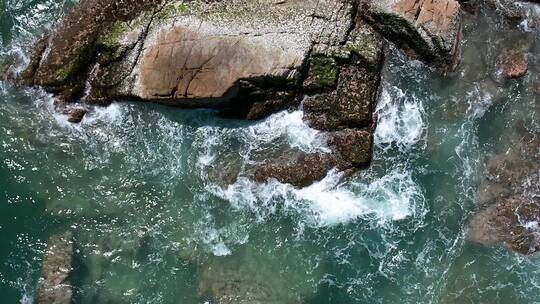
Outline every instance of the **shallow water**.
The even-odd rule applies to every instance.
[[[539,134],[537,102],[529,89],[537,73],[538,31],[529,26],[505,24],[486,11],[481,17],[469,18],[465,28],[463,63],[455,75],[444,77],[417,62],[407,62],[395,50],[384,69],[383,91],[378,105],[379,123],[375,138],[374,161],[370,169],[345,179],[333,171],[324,180],[301,190],[276,182],[256,184],[244,177],[251,165],[279,155],[299,151],[328,151],[319,133],[302,123],[302,112],[278,113],[260,122],[248,122],[220,119],[210,110],[184,110],[143,103],[120,102],[93,112],[79,125],[71,125],[53,111],[52,98],[38,89],[15,88],[0,82],[0,285],[4,303],[31,303],[48,235],[70,229],[74,232],[79,254],[75,262],[76,303],[206,303],[215,289],[232,296],[247,293],[264,303],[540,303],[540,255],[524,257],[500,247],[486,248],[466,241],[466,222],[477,209],[475,197],[487,157],[504,149],[518,122]],[[0,66],[23,59],[29,41],[54,21],[70,1],[2,1]],[[516,43],[525,43],[532,57],[531,70],[524,79],[500,83],[492,80],[494,59],[501,48]],[[236,172],[242,172],[232,185],[225,182]]]

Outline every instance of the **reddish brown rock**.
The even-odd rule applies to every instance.
[[[303,154],[291,162],[285,163],[272,163],[262,165],[256,168],[254,175],[255,182],[266,182],[270,179],[275,179],[283,183],[287,183],[299,187],[306,187],[313,183],[314,181],[323,179],[331,168],[336,164],[330,155],[322,154]]]
[[[366,10],[365,19],[385,37],[395,43],[409,54],[413,53],[425,61],[452,67],[456,65],[459,58],[459,47],[461,36],[461,23],[460,4],[455,0],[372,0],[365,3]]]
[[[324,178],[333,167],[343,171],[349,171],[354,172],[355,170],[367,167],[371,161],[372,151],[372,134],[370,131],[357,129],[347,129],[339,131],[327,133],[328,138],[327,143],[331,149],[331,153],[326,153],[302,154],[291,161],[286,161],[283,163],[275,162],[258,166],[255,170],[254,179],[258,182],[265,182],[272,178],[284,183],[288,183],[298,187],[304,187]]]
[[[497,60],[498,69],[503,76],[508,79],[518,78],[523,76],[527,73],[528,69],[528,57],[527,52],[515,50],[507,51],[501,54]]]

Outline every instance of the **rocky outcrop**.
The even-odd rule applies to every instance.
[[[482,211],[474,216],[470,224],[469,237],[472,241],[486,245],[494,245],[498,243],[503,243],[511,249],[522,254],[529,254],[540,251],[540,200],[537,194],[539,190],[538,186],[540,167],[540,158],[538,152],[540,141],[535,134],[527,130],[522,130],[521,134],[511,139],[508,149],[502,153],[494,156],[487,162],[487,176],[480,186],[478,192],[478,202]]]
[[[380,37],[360,19],[356,1],[335,0],[313,1],[277,1],[270,0],[244,1],[144,1],[139,4],[110,5],[108,0],[83,0],[65,19],[56,31],[37,42],[37,50],[23,76],[27,83],[40,85],[57,95],[57,108],[73,122],[79,122],[84,116],[86,107],[73,107],[65,104],[80,99],[87,103],[107,104],[116,99],[145,100],[186,107],[217,107],[225,115],[238,118],[257,119],[282,109],[301,106],[305,113],[305,119],[312,127],[328,132],[327,138],[341,138],[340,144],[349,143],[357,147],[357,153],[331,145],[333,153],[314,155],[299,155],[280,164],[263,164],[254,171],[254,179],[263,181],[273,178],[299,186],[304,186],[324,177],[327,171],[336,166],[343,170],[366,167],[371,159],[371,129],[373,125],[372,113],[379,89],[380,71],[383,61],[383,43]],[[315,168],[308,164],[310,160],[320,160]],[[115,10],[122,10],[117,18]]]
[[[367,167],[371,159],[372,132],[374,128],[373,110],[377,99],[384,54],[383,36],[427,61],[443,65],[453,65],[457,59],[460,31],[459,4],[453,0],[423,1],[298,0],[278,1],[271,0],[193,1],[169,0],[146,0],[128,3],[106,0],[82,0],[53,31],[36,43],[36,51],[21,78],[28,84],[40,85],[57,96],[57,108],[73,122],[81,122],[88,106],[74,107],[65,104],[78,99],[89,104],[108,105],[112,100],[123,99],[151,101],[183,107],[216,107],[226,116],[247,119],[259,119],[277,111],[300,106],[304,111],[304,119],[312,127],[326,132],[331,153],[295,156],[279,163],[262,164],[254,170],[253,177],[260,182],[273,178],[299,186],[305,186],[323,177],[333,167],[345,170]]]
[[[306,59],[315,47],[323,51],[346,40],[354,8],[348,1],[330,0],[322,1],[290,1],[278,2],[270,0],[243,1],[144,1],[140,5],[128,4],[112,8],[108,0],[84,0],[78,5],[45,43],[37,43],[43,50],[43,60],[34,60],[24,77],[53,91],[65,90],[65,87],[81,87],[87,84],[85,100],[106,103],[116,98],[134,98],[187,106],[234,106],[237,116],[250,116],[249,109],[242,103],[273,100],[286,103],[296,96],[286,93],[296,90],[301,80]],[[114,11],[127,11],[117,18]],[[70,97],[78,94],[66,94]]]
[[[69,278],[72,268],[72,259],[73,251],[72,236],[70,232],[58,235],[54,235],[49,238],[43,260],[42,273],[38,283],[36,295],[36,304],[48,304],[52,303],[59,304],[67,304],[71,303],[72,295],[72,289]]]
[[[517,78],[524,76],[527,72],[528,68],[528,56],[525,52],[518,50],[514,50],[508,51],[502,53],[497,59],[498,71],[502,76],[508,79]]]
[[[461,32],[461,23],[460,4],[455,0],[382,0],[378,1],[369,1],[364,6],[366,10],[365,19],[386,37],[408,52],[410,55],[445,66],[455,66],[459,58],[459,48]]]
[[[199,1],[147,0],[127,3],[104,0],[82,0],[66,17],[54,31],[36,43],[36,51],[23,77],[30,84],[38,84],[57,94],[63,101],[83,98],[90,102],[106,103],[119,98],[133,98],[177,105],[198,107],[203,106],[234,107],[229,113],[248,118],[257,118],[298,101],[301,91],[315,92],[334,87],[337,80],[339,62],[332,67],[332,60],[347,59],[352,52],[368,59],[368,64],[377,64],[381,53],[380,44],[373,43],[371,29],[357,22],[357,17],[362,16],[388,38],[408,50],[413,50],[423,58],[448,63],[453,62],[457,53],[460,27],[459,6],[454,0],[436,1],[364,1],[340,0],[308,1],[277,1],[269,0],[243,1]],[[318,78],[311,78],[305,74],[308,63]]]

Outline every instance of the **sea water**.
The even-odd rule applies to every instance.
[[[244,303],[510,303],[540,303],[540,256],[521,256],[501,247],[484,247],[466,241],[467,221],[479,209],[475,202],[477,188],[484,175],[485,160],[505,147],[505,138],[512,136],[515,123],[521,122],[538,134],[538,111],[530,87],[537,72],[538,31],[528,22],[517,25],[508,24],[488,11],[479,16],[467,18],[464,30],[463,63],[454,74],[445,76],[418,62],[407,60],[393,48],[383,71],[382,90],[377,107],[378,118],[372,167],[349,177],[332,170],[324,179],[301,190],[275,181],[259,184],[246,177],[252,166],[288,152],[329,152],[320,132],[304,124],[301,111],[280,112],[260,121],[250,122],[221,119],[212,110],[186,110],[125,100],[91,111],[80,124],[71,124],[54,110],[52,97],[38,88],[19,88],[0,81],[0,292],[3,303],[32,303],[48,236],[70,229],[74,234],[77,254],[72,282],[77,303],[211,303],[213,293],[252,298]],[[2,2],[0,66],[25,63],[32,40],[56,21],[70,1],[6,1]],[[497,84],[490,76],[497,50],[514,39],[525,39],[531,46],[531,70],[526,78]]]

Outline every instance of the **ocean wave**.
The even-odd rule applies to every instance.
[[[409,172],[402,170],[396,169],[378,178],[363,182],[351,182],[341,183],[343,175],[337,171],[332,171],[322,180],[310,186],[300,189],[274,180],[263,184],[254,182],[246,178],[239,179],[236,183],[223,188],[212,185],[208,187],[209,191],[226,200],[235,208],[247,208],[253,211],[261,221],[281,209],[277,207],[281,205],[285,214],[296,214],[307,224],[314,227],[330,226],[349,222],[362,217],[375,216],[379,223],[401,220],[416,214],[417,207],[423,208],[424,198],[421,189],[413,180]]]
[[[384,85],[383,89],[376,111],[378,115],[378,122],[375,134],[375,145],[384,151],[390,149],[392,145],[397,146],[402,152],[407,151],[414,147],[424,136],[427,125],[424,118],[425,114],[422,102],[412,93],[406,92],[399,88],[394,86]]]

